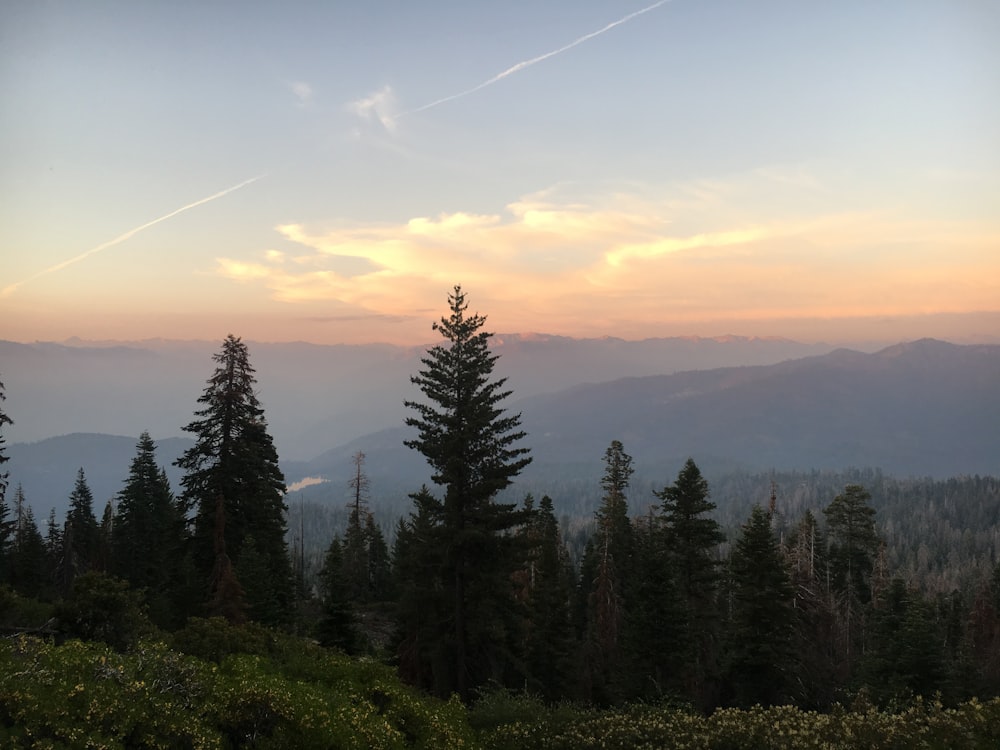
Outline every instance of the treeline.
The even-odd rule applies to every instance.
[[[850,482],[821,497],[802,493],[753,499],[728,534],[698,464],[689,458],[672,483],[644,492],[645,513],[630,513],[632,459],[617,439],[607,448],[594,519],[568,534],[548,496],[508,504],[497,500],[532,459],[517,415],[504,410],[505,382],[492,376],[495,362],[483,316],[469,314],[462,290],[449,294],[449,314],[434,325],[445,341],[429,350],[413,380],[420,398],[409,403],[414,438],[406,444],[427,458],[434,485],[413,492],[411,510],[386,536],[370,509],[363,454],[356,455],[344,530],[329,540],[321,562],[306,555],[304,512],[290,526],[284,481],[259,399],[246,345],[233,335],[225,339],[188,431],[196,442],[176,463],[185,471],[180,494],[174,496],[148,434],[142,434],[123,489],[98,517],[81,468],[64,521],[50,514],[44,535],[19,489],[10,504],[0,495],[0,613],[4,626],[104,641],[126,652],[153,630],[175,632],[206,616],[261,624],[308,636],[327,647],[385,658],[407,682],[443,698],[457,693],[466,702],[495,687],[523,690],[551,704],[568,700],[604,707],[636,701],[669,701],[707,712],[718,707],[783,704],[823,710],[838,702],[863,698],[882,705],[938,694],[947,702],[1000,694],[1000,569],[993,560],[978,559],[979,576],[919,586],[914,573],[930,571],[942,555],[891,546],[899,528],[876,529],[874,497],[885,507],[909,501],[891,482]],[[918,501],[910,515],[946,544],[939,518],[962,503],[960,482],[939,508],[937,495]]]

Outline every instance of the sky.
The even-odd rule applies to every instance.
[[[939,339],[1000,342],[1000,3],[956,0],[812,3],[789,1],[633,0],[287,2],[6,0],[0,14],[0,338],[18,341],[220,339],[230,332],[250,340],[418,344],[435,339],[430,324],[446,312],[448,292],[459,283],[492,331],[628,338],[733,334],[829,341]]]

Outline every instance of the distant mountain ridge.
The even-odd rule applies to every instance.
[[[4,433],[10,441],[26,442],[78,432],[135,435],[146,429],[155,436],[181,435],[215,366],[211,358],[220,342],[152,340],[138,342],[0,343],[0,377],[7,387],[6,409],[16,423]],[[403,401],[415,395],[409,377],[417,371],[427,347],[248,342],[252,364],[257,370],[259,393],[280,455],[289,459],[310,459],[327,448],[366,433],[399,425],[404,417]],[[627,341],[620,339],[577,339],[541,334],[498,334],[493,337],[494,348],[502,353],[497,372],[508,377],[518,397],[557,391],[574,384],[737,364],[763,364],[829,351],[828,345],[803,344],[783,339],[725,338],[673,338]]]
[[[515,383],[510,409],[521,413],[534,460],[517,485],[535,492],[565,493],[566,483],[597,480],[604,450],[612,439],[622,440],[640,472],[662,483],[674,476],[684,458],[691,455],[708,471],[736,465],[758,470],[794,470],[875,467],[896,476],[1000,475],[1000,346],[951,344],[923,339],[867,353],[843,349],[771,364],[716,368],[577,384],[552,392],[522,396]],[[77,466],[84,466],[99,503],[119,490],[134,451],[135,438],[72,435],[36,443],[9,445],[11,482],[23,481],[36,514],[68,498]],[[378,494],[398,504],[430,477],[422,458],[402,444],[411,435],[400,419],[391,427],[360,432],[341,442],[315,440],[313,458],[303,461],[283,457],[282,464],[289,485],[306,477],[323,477],[329,483],[304,490],[309,496],[343,500],[354,451],[366,452],[366,469]],[[178,487],[179,476],[170,464],[191,442],[186,438],[161,440],[158,457]],[[179,421],[188,420],[195,403],[193,397]]]

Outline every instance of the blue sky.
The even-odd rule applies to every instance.
[[[991,2],[596,2],[424,3],[12,2],[0,7],[0,285],[0,337],[12,339],[218,338],[228,332],[263,340],[424,342],[452,284],[461,283],[495,330],[622,337],[726,333],[832,339],[932,336],[995,340],[1000,302],[1000,6]]]

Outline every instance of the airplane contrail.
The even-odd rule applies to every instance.
[[[127,240],[141,231],[167,220],[179,214],[224,196],[249,185],[267,175],[261,174],[233,186],[174,210],[169,213],[128,231],[111,240],[94,247],[79,255],[42,270],[27,278],[7,286],[0,290],[0,298],[6,298],[16,291],[19,287],[42,276],[55,272],[81,261],[95,254]]]
[[[670,0],[659,0],[653,4],[633,12],[594,31],[584,35],[559,48],[527,60],[521,61],[483,82],[469,89],[439,99],[413,109],[397,114],[393,120],[406,115],[418,113],[451,101],[470,95],[496,83],[511,75],[552,57],[556,56],[571,49],[637,17],[656,9]]]

